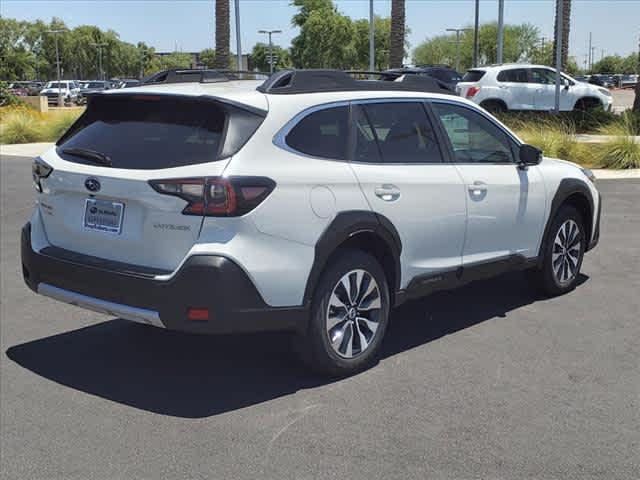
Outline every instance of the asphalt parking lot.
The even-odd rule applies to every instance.
[[[159,479],[163,478],[278,479],[346,478],[351,479],[640,479],[640,180],[601,181],[599,185],[605,199],[600,246],[586,257],[580,286],[562,298],[542,299],[531,292],[523,274],[512,274],[405,305],[394,313],[382,360],[375,368],[351,378],[332,382],[306,374],[289,351],[289,337],[284,334],[214,337],[191,336],[142,326],[81,310],[33,294],[22,282],[19,255],[19,231],[33,207],[29,159],[5,156],[0,160],[1,202],[0,402],[1,406],[0,472],[3,479]]]

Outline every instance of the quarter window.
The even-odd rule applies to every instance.
[[[343,160],[347,158],[348,134],[348,107],[342,106],[319,110],[304,117],[286,136],[286,142],[288,146],[302,153],[319,157]]]
[[[391,102],[389,103],[376,103],[366,104],[361,107],[365,115],[360,114],[356,119],[356,126],[357,130],[355,159],[372,158],[378,158],[373,147],[372,136],[377,143],[380,157],[384,163],[437,163],[443,161],[433,128],[421,103],[405,102]]]
[[[453,149],[456,161],[462,163],[510,163],[514,161],[511,142],[506,133],[484,117],[468,108],[446,103],[433,103],[437,115],[440,119],[450,141]]]

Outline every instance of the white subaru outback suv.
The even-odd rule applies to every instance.
[[[496,113],[508,110],[530,110],[549,111],[555,109],[555,92],[556,70],[545,65],[511,64],[504,64],[471,69],[464,76],[462,82],[457,84],[456,90],[459,95],[473,101],[492,113]],[[560,111],[587,110],[600,107],[608,111],[612,106],[612,94],[605,88],[576,80],[562,72],[561,76]]]
[[[23,278],[33,291],[71,304],[158,327],[200,333],[293,330],[299,356],[315,370],[336,375],[352,373],[371,364],[379,352],[392,308],[407,300],[511,270],[529,270],[549,295],[561,294],[575,288],[584,253],[598,243],[601,202],[591,173],[573,164],[543,157],[536,148],[523,144],[510,130],[472,102],[439,91],[431,79],[412,75],[393,82],[354,79],[343,72],[303,70],[278,72],[263,83],[252,81],[196,81],[143,86],[91,96],[87,110],[50,151],[35,160],[32,170],[38,205],[22,233]]]

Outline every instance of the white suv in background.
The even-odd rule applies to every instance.
[[[496,113],[508,110],[536,110],[547,111],[555,109],[555,92],[556,70],[547,66],[519,64],[505,64],[471,69],[464,76],[462,82],[457,84],[456,90],[459,95],[473,101],[492,113]],[[612,94],[605,88],[578,81],[563,73],[561,73],[560,111],[587,110],[600,107],[608,111],[612,105]]]
[[[246,80],[208,81],[207,72],[170,72],[155,84],[89,96],[88,109],[51,150],[36,159],[32,168],[38,203],[22,234],[22,263],[25,282],[34,291],[81,307],[164,328],[200,333],[293,330],[298,354],[312,369],[331,374],[348,374],[371,365],[379,352],[392,308],[407,300],[513,270],[528,270],[548,294],[559,295],[576,287],[584,253],[598,243],[601,201],[590,172],[570,163],[544,157],[476,104],[441,91],[429,77],[407,76],[396,82],[355,80],[344,72],[303,70],[278,72],[263,83]]]
[[[54,81],[48,82],[38,95],[42,96],[46,96],[49,104],[57,104],[59,94],[62,98],[63,102],[67,105],[78,102],[80,91],[80,86],[76,81],[72,80],[59,81],[61,82]]]

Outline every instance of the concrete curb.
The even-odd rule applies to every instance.
[[[53,146],[55,143],[32,143],[29,144],[0,145],[0,156],[15,156],[28,157],[32,158],[41,154]],[[591,169],[598,179],[631,179],[640,178],[640,169],[618,170],[596,169]]]

